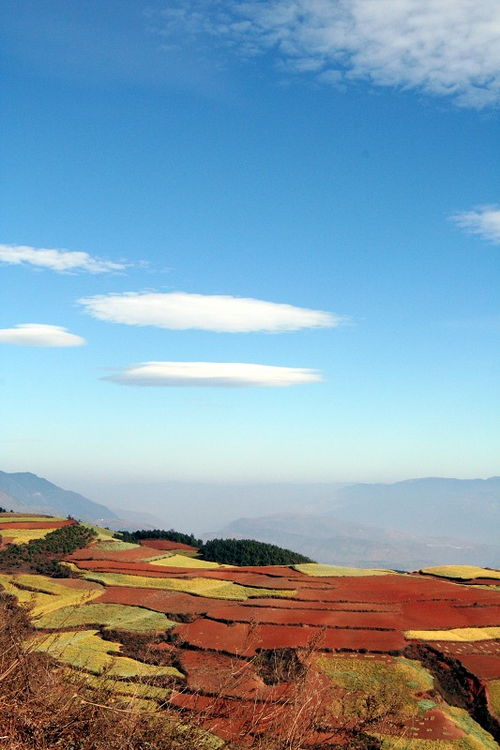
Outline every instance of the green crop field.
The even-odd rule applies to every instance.
[[[331,565],[326,565],[314,563],[305,563],[291,566],[296,570],[310,576],[321,577],[346,577],[375,576],[392,574],[396,574],[395,571],[379,569],[364,569]]]
[[[34,621],[35,627],[39,629],[50,629],[67,628],[86,625],[97,626],[104,626],[108,628],[139,632],[163,632],[177,624],[162,614],[136,606],[116,604],[87,604],[79,607],[71,606],[66,606],[41,616]]]
[[[127,550],[140,548],[141,545],[133,543],[128,542],[124,542],[120,540],[116,539],[103,539],[97,542],[91,547],[94,549],[106,551],[127,551]]]
[[[71,666],[91,672],[98,675],[103,674],[112,678],[132,678],[173,677],[183,678],[183,674],[174,667],[150,665],[124,656],[120,656],[121,644],[105,641],[101,638],[96,630],[85,630],[76,632],[67,632],[38,635],[33,638],[30,645],[34,650],[47,653],[57,660]]]

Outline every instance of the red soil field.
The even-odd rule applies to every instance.
[[[223,695],[231,697],[246,698],[263,697],[268,689],[263,680],[256,675],[254,667],[251,663],[219,653],[185,650],[180,653],[180,662],[182,671],[187,675],[187,686],[190,690],[199,691],[205,694]]]
[[[73,559],[76,565],[82,569],[99,572],[120,573],[131,575],[136,575],[150,577],[176,577],[175,573],[181,573],[186,577],[186,569],[155,567],[148,563],[110,560],[100,560],[96,559],[84,560]],[[191,568],[189,577],[193,577],[193,573]]]
[[[415,739],[440,740],[450,740],[463,738],[467,736],[464,732],[453,724],[443,713],[439,708],[435,708],[428,711],[420,718],[413,719],[411,724],[405,727],[405,737]]]
[[[71,525],[74,525],[75,522],[71,520],[64,520],[62,521],[32,522],[6,522],[1,524],[0,532],[4,529],[8,528],[15,529],[56,529]]]
[[[402,617],[400,627],[405,630],[412,629],[440,629],[472,627],[496,626],[500,620],[500,609],[492,607],[481,607],[459,608],[453,607],[447,602],[443,602],[436,606],[436,602],[417,602],[412,605],[405,602],[402,607]]]
[[[220,651],[231,654],[246,656],[254,656],[259,649],[292,648],[304,648],[312,645],[319,650],[336,650],[341,649],[358,650],[363,649],[376,652],[400,651],[405,647],[405,641],[401,634],[395,631],[382,631],[316,628],[307,626],[283,625],[251,625],[240,623],[226,624],[210,620],[200,620],[180,626],[173,631],[174,635],[179,637],[180,641],[197,648]]]
[[[139,544],[152,548],[156,550],[168,550],[166,551],[182,549],[181,550],[197,551],[198,548],[185,544],[164,539],[157,539],[149,538],[147,539],[139,540]]]
[[[460,656],[460,661],[467,670],[476,676],[483,679],[500,679],[500,656],[487,655],[481,654],[467,654]]]
[[[104,550],[91,546],[77,550],[65,558],[70,561],[87,560],[101,560],[132,562],[140,562],[149,557],[153,557],[158,555],[158,550],[144,546],[133,549],[116,551]]]
[[[154,611],[165,613],[193,615],[200,615],[206,613],[211,606],[217,605],[218,601],[182,593],[159,590],[120,586],[108,586],[102,595],[93,601],[93,603],[107,603],[126,604],[145,607]]]
[[[210,610],[210,618],[226,621],[265,623],[283,625],[310,625],[318,627],[343,628],[377,628],[392,629],[401,628],[401,617],[391,613],[373,613],[326,611],[315,610],[311,611],[263,607],[224,605]]]
[[[337,578],[334,587],[320,591],[313,591],[304,587],[298,582],[296,600],[308,601],[313,600],[320,601],[346,601],[378,603],[377,602],[402,604],[407,603],[416,604],[420,602],[434,602],[437,608],[442,602],[461,603],[490,603],[495,600],[495,595],[492,596],[491,590],[472,588],[442,580],[420,577],[413,575],[395,575],[360,578]]]
[[[295,609],[304,611],[319,610],[323,611],[366,612],[391,612],[395,613],[400,612],[401,608],[397,603],[344,602],[300,601],[289,598],[267,598],[258,598],[252,599],[251,603],[241,602],[241,606],[266,607],[277,607],[281,609]]]

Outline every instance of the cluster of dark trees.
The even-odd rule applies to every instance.
[[[194,547],[200,548],[203,544],[202,540],[198,539],[192,534],[187,534],[173,530],[163,530],[155,529],[153,530],[140,530],[132,532],[125,531],[117,532],[116,537],[126,542],[135,542],[146,539],[165,539],[174,542],[190,545]]]
[[[68,569],[62,566],[59,561],[64,556],[69,554],[77,549],[85,547],[96,535],[95,531],[78,523],[60,528],[48,533],[44,538],[33,540],[23,544],[10,544],[4,549],[0,551],[0,568],[4,570],[19,569],[36,572],[54,577],[68,577]]]
[[[205,560],[226,564],[245,566],[274,565],[288,565],[312,562],[312,560],[298,553],[271,544],[245,539],[213,539],[204,543],[193,535],[172,530],[156,530],[140,530],[133,532],[121,531],[114,535],[123,541],[132,542],[149,539],[164,539],[190,545],[198,548],[200,557]]]
[[[244,566],[283,565],[288,565],[313,562],[312,560],[302,555],[275,545],[247,539],[214,539],[206,542],[200,550],[201,556],[206,560],[226,564]]]

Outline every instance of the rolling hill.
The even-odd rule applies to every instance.
[[[139,543],[123,542],[105,529],[89,529],[72,521],[0,513],[0,590],[0,643],[18,636],[16,655],[25,643],[27,654],[45,654],[54,665],[41,676],[68,691],[59,726],[50,725],[51,737],[71,730],[57,746],[80,747],[82,706],[93,705],[100,709],[89,725],[89,732],[102,713],[115,710],[117,723],[126,714],[149,722],[167,717],[171,726],[180,726],[175,747],[213,750],[224,747],[317,750],[341,747],[368,750],[496,750],[500,736],[500,571],[469,566],[445,566],[409,573],[305,563],[240,567],[205,561],[197,548],[162,538],[141,538]],[[10,536],[31,531],[37,534],[29,549],[57,557],[58,578],[33,572],[34,556],[22,541],[13,542],[19,553],[5,545]],[[16,680],[12,696],[3,680],[1,725],[9,717],[9,733],[23,729],[26,713],[12,708],[26,697]],[[28,606],[22,631],[4,630],[12,616],[22,619],[12,604],[12,598]],[[14,675],[16,664],[5,671],[10,650],[5,648],[3,674]],[[38,705],[50,704],[50,690],[38,696]],[[38,748],[44,738],[38,725],[38,744],[19,744],[24,748]],[[32,713],[27,713],[27,739],[31,739]],[[182,732],[199,732],[182,744]],[[146,746],[168,748],[150,741]],[[30,672],[25,679],[37,684]]]

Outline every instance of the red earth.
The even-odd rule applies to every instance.
[[[164,539],[147,538],[148,539],[139,540],[139,544],[158,550],[167,550],[167,551],[179,549],[181,550],[196,551],[198,550],[198,548],[185,544]]]
[[[318,653],[350,653],[361,659],[363,653],[389,659],[420,642],[405,638],[405,631],[496,626],[500,621],[500,591],[418,574],[347,577],[311,577],[284,566],[209,569],[160,567],[143,561],[145,557],[153,557],[159,550],[194,549],[168,540],[141,540],[142,548],[117,552],[102,551],[91,547],[69,556],[79,567],[93,571],[115,572],[159,578],[205,578],[232,582],[249,587],[287,590],[289,597],[259,597],[245,601],[222,600],[167,590],[114,586],[107,586],[95,602],[137,605],[166,614],[179,623],[168,633],[169,643],[153,644],[151,648],[173,650],[186,677],[186,689],[172,694],[171,703],[179,709],[195,710],[201,713],[217,699],[217,711],[203,724],[229,739],[256,722],[261,729],[277,720],[279,705],[290,698],[291,682],[266,685],[255,664],[261,652],[292,648],[297,654]],[[500,641],[487,640],[475,642],[428,641],[432,648],[459,661],[473,679],[472,674],[483,683],[500,676]],[[437,707],[419,716],[413,725],[405,728],[408,737],[427,739],[453,739],[463,735]],[[332,736],[326,731],[314,734],[318,746],[339,743],[339,735]],[[397,728],[385,726],[386,732],[397,734]]]

